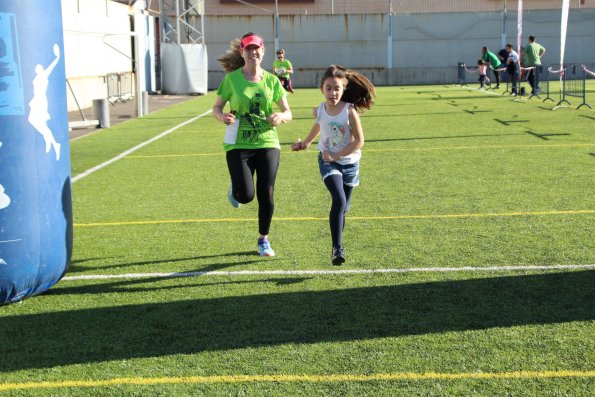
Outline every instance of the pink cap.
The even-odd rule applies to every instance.
[[[245,48],[250,45],[255,45],[259,47],[264,47],[264,42],[262,38],[257,35],[251,35],[246,37],[241,40],[240,48]]]

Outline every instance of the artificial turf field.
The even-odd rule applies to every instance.
[[[270,239],[277,256],[263,259],[256,255],[256,202],[234,210],[226,199],[229,178],[222,147],[223,126],[208,113],[216,97],[211,93],[71,142],[74,216],[74,254],[67,277],[46,293],[0,309],[0,394],[19,396],[220,396],[592,396],[595,389],[595,184],[595,112],[584,107],[552,110],[554,103],[484,93],[468,87],[442,86],[379,87],[375,106],[361,117],[366,141],[361,164],[361,184],[355,191],[343,236],[347,261],[341,268],[330,265],[330,237],[327,218],[331,200],[318,174],[315,149],[292,154],[289,144],[307,134],[313,122],[310,109],[323,99],[317,89],[298,89],[289,99],[295,120],[279,128],[282,150],[275,194],[276,205]],[[83,173],[131,149],[136,150],[90,173]],[[592,83],[587,99],[595,99]]]

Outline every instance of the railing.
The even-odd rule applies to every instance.
[[[124,103],[134,98],[133,92],[133,80],[131,72],[126,72],[124,73],[114,73],[106,75],[105,77],[107,85],[107,100],[113,105],[119,102]]]

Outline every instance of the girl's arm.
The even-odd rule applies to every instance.
[[[350,105],[349,112],[349,119],[353,140],[342,150],[340,152],[334,153],[327,151],[323,152],[323,160],[332,162],[336,161],[353,153],[360,149],[364,146],[364,136],[359,115],[355,109]]]
[[[281,111],[274,113],[267,117],[267,121],[274,126],[278,126],[282,123],[286,123],[292,120],[292,113],[289,107],[289,105],[286,97],[282,97],[277,103]]]
[[[220,96],[218,96],[213,107],[212,112],[214,117],[221,122],[225,124],[232,124],[235,120],[235,116],[232,112],[226,113],[223,112],[223,108],[224,108],[227,102],[223,100]]]
[[[320,127],[318,123],[317,123],[315,124],[314,124],[310,132],[307,136],[302,142],[300,138],[298,138],[298,139],[291,147],[293,151],[305,150],[310,146],[313,141],[318,135],[320,131]]]

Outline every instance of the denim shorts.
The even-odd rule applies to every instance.
[[[359,185],[359,161],[355,162],[357,163],[343,165],[335,162],[331,162],[325,163],[322,159],[322,155],[320,152],[318,155],[319,170],[323,181],[327,177],[331,175],[341,175],[343,179],[343,183],[348,186],[354,187]]]

